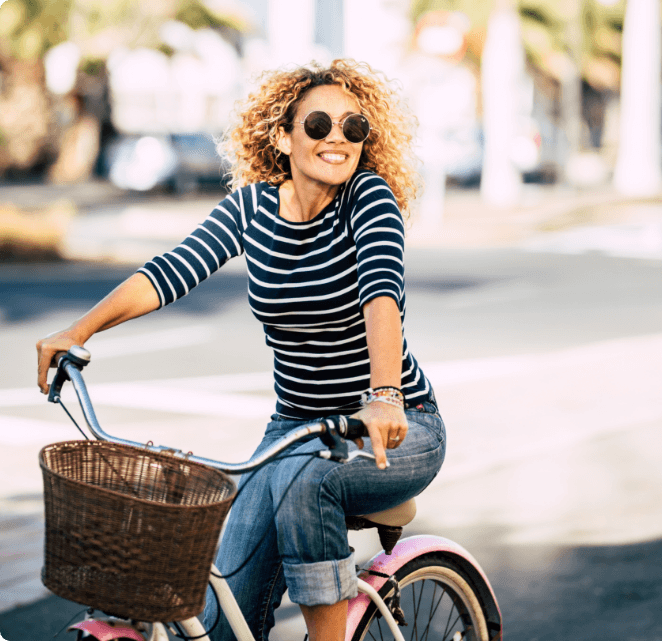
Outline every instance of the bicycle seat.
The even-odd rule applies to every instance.
[[[377,527],[379,537],[386,554],[390,555],[395,545],[399,539],[402,533],[403,526],[412,521],[416,513],[416,506],[414,498],[407,501],[390,509],[370,514],[345,517],[347,529],[358,530]]]
[[[393,508],[379,512],[363,515],[363,518],[373,523],[394,527],[402,527],[412,521],[416,513],[416,505],[415,500],[413,498]]]

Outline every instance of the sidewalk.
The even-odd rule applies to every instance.
[[[575,234],[598,228],[610,230],[617,236],[625,235],[636,245],[662,259],[662,206],[659,199],[635,199],[623,197],[610,187],[582,192],[554,186],[525,185],[521,206],[510,208],[497,208],[484,203],[478,190],[449,190],[439,220],[429,223],[416,219],[415,213],[407,225],[407,247],[436,247],[446,249],[530,246],[545,251],[544,239],[563,239],[568,233]],[[68,229],[63,249],[66,256],[73,259],[92,259],[100,257],[114,262],[140,264],[149,256],[172,249],[212,210],[222,195],[212,194],[184,200],[175,198],[116,205],[90,209],[87,214],[74,219]],[[623,245],[618,239],[594,240],[592,244]]]
[[[515,207],[499,208],[484,203],[478,190],[449,189],[438,219],[431,222],[418,221],[415,214],[408,225],[407,242],[409,247],[438,247],[442,249],[520,246],[541,251],[555,251],[559,243],[568,247],[568,251],[611,250],[615,243],[617,251],[633,246],[629,252],[662,259],[662,198],[639,199],[623,197],[609,185],[580,191],[560,186],[524,185],[521,205]],[[173,248],[208,214],[223,196],[222,192],[207,192],[187,197],[164,194],[126,193],[101,180],[70,186],[45,185],[3,186],[0,190],[0,233],[2,229],[2,209],[8,205],[32,212],[66,203],[77,213],[62,223],[59,251],[66,258],[76,260],[103,260],[117,263],[140,264],[153,255]],[[596,229],[604,230],[588,239],[586,233]]]
[[[624,244],[636,245],[632,250],[637,253],[637,244],[643,253],[662,259],[662,200],[658,198],[629,198],[621,195],[610,185],[589,190],[579,190],[555,186],[525,185],[521,205],[510,208],[500,208],[484,203],[478,190],[448,192],[441,223],[432,227],[414,223],[409,231],[408,238],[410,247],[431,246],[447,249],[462,248],[519,247],[541,251],[558,251],[562,245],[569,252],[622,250]],[[595,233],[599,228],[606,231]]]

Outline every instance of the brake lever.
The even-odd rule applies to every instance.
[[[365,452],[361,450],[355,450],[350,452],[347,458],[347,463],[357,458],[362,458],[370,460],[376,460],[375,455],[368,452]]]
[[[71,379],[65,370],[67,363],[73,364],[78,370],[82,370],[90,361],[91,357],[89,351],[82,347],[75,345],[70,348],[68,352],[64,353],[59,359],[55,374],[50,386],[48,398],[48,402],[55,403],[59,402],[61,390],[65,382]]]
[[[327,428],[325,432],[320,435],[320,439],[331,449],[317,452],[318,457],[339,462],[346,463],[358,458],[362,458],[370,460],[376,460],[375,455],[361,450],[355,450],[350,453],[347,442],[341,435],[342,432],[347,433],[347,419],[343,416],[325,418],[324,422]],[[387,460],[386,467],[390,465]]]
[[[49,388],[48,402],[53,403],[59,402],[61,389],[65,382],[70,379],[63,367],[64,366],[58,365],[57,369]]]

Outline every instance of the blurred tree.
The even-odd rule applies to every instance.
[[[240,10],[228,5],[217,6],[211,2],[199,0],[159,0],[155,2],[147,0],[74,0],[70,12],[69,37],[81,47],[83,58],[91,60],[105,60],[113,49],[122,46],[129,48],[143,47],[160,49],[170,53],[167,47],[162,44],[159,32],[162,25],[169,20],[177,20],[194,29],[209,27],[221,30],[232,41],[236,40],[232,34],[246,31],[250,27]]]
[[[518,4],[521,21],[521,30],[528,61],[538,72],[554,80],[560,81],[567,72],[568,65],[578,65],[583,79],[595,89],[617,91],[619,86],[621,47],[625,0],[602,4],[597,0],[519,0]],[[468,57],[476,62],[480,60],[485,40],[486,26],[493,7],[493,2],[477,2],[473,0],[412,0],[412,18],[416,21],[425,12],[439,9],[465,12],[473,25],[469,37]]]
[[[600,147],[606,110],[611,97],[618,94],[620,85],[621,53],[625,0],[512,0],[518,10],[528,70],[538,90],[537,110],[545,115],[543,119],[548,143],[547,162],[553,160],[553,166],[543,168],[558,176],[560,172],[568,182],[575,183],[576,163],[584,150]],[[436,9],[461,11],[469,17],[473,27],[468,36],[467,58],[474,63],[480,61],[485,43],[487,21],[498,1],[478,2],[474,0],[412,0],[412,16],[415,21],[425,12]]]
[[[10,168],[25,171],[47,162],[51,154],[50,106],[45,87],[44,72],[41,57],[47,49],[64,41],[67,36],[67,15],[71,4],[67,1],[49,2],[45,0],[7,0],[0,7],[0,176]]]
[[[82,86],[105,83],[105,61],[113,49],[122,46],[129,48],[144,47],[161,49],[167,53],[172,53],[161,41],[159,33],[162,25],[169,20],[179,20],[194,29],[209,27],[217,29],[238,48],[239,34],[251,28],[237,0],[6,0],[0,4],[0,177],[11,171],[24,173],[51,163],[58,154],[63,137],[58,128],[62,123],[62,99],[49,93],[46,86],[43,60],[45,53],[53,47],[69,40],[79,46],[81,57]],[[74,92],[80,91],[80,79]]]
[[[8,0],[0,6],[0,55],[4,59],[12,58],[20,60],[33,61],[39,59],[49,48],[62,42],[67,39],[68,16],[73,0],[58,0],[54,2],[46,0]]]

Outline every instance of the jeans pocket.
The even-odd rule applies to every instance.
[[[422,426],[436,437],[441,442],[445,442],[446,438],[445,429],[445,425],[436,407],[436,406],[426,402],[427,408],[423,410],[416,409],[407,411],[408,416],[408,420],[416,423]]]

